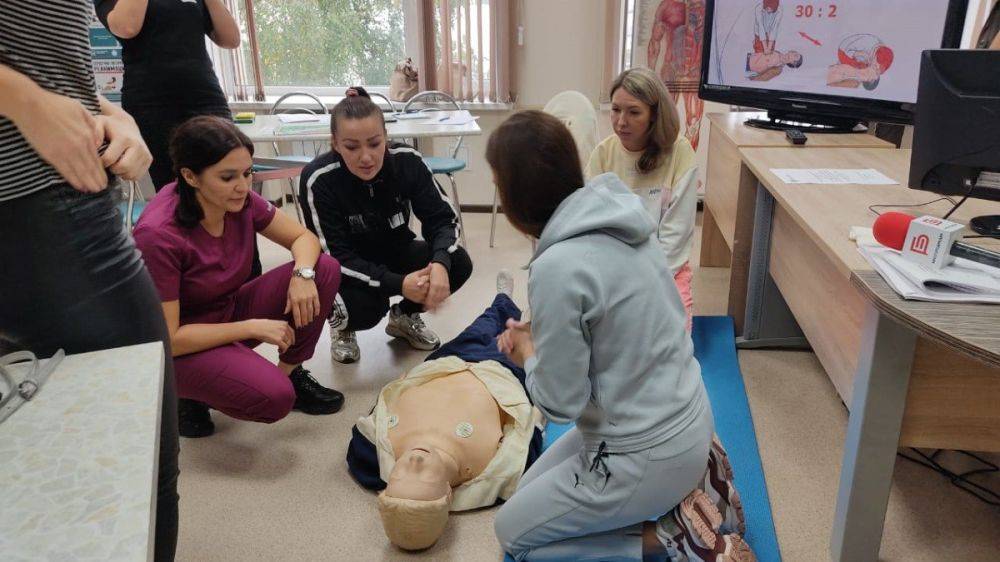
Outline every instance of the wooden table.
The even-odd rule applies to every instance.
[[[912,205],[933,201],[938,195],[906,188],[910,150],[753,148],[740,150],[744,174],[754,179],[751,195],[756,201],[747,274],[742,280],[734,266],[731,284],[744,287],[746,307],[744,338],[756,331],[775,341],[804,335],[851,413],[833,543],[834,559],[856,562],[877,559],[894,458],[896,446],[1000,451],[1000,362],[995,358],[1000,336],[1000,306],[902,302],[881,282],[847,236],[851,226],[871,226],[874,220],[871,205]],[[769,171],[773,168],[873,168],[900,182],[898,186],[826,185],[785,184]],[[966,222],[973,216],[997,211],[995,203],[969,199],[952,217],[958,222]],[[906,211],[941,216],[953,206],[946,200]],[[1000,240],[974,241],[978,244],[1000,250]],[[962,318],[977,319],[964,328]]]
[[[905,412],[909,413],[907,396],[916,394],[910,380],[917,346],[920,340],[930,341],[976,363],[985,373],[968,375],[972,377],[984,377],[987,384],[998,384],[997,371],[1000,366],[1000,307],[995,305],[930,303],[904,300],[895,293],[875,271],[857,271],[852,274],[852,284],[866,299],[866,309],[861,348],[846,439],[831,542],[831,555],[834,560],[845,562],[877,561],[893,472]],[[959,389],[969,390],[978,385],[971,383],[935,389],[938,396]],[[996,416],[1000,409],[997,393],[992,391],[993,431],[998,429]]]
[[[157,476],[164,356],[163,345],[157,342],[66,357],[34,397],[0,425],[0,559],[7,561],[64,560],[153,560]]]
[[[756,183],[753,177],[742,164],[740,149],[753,147],[790,148],[784,132],[761,129],[743,125],[747,119],[764,117],[765,113],[747,112],[709,113],[710,131],[704,202],[700,266],[744,268],[749,261],[749,251],[755,201],[752,193]],[[806,151],[826,147],[849,148],[895,148],[892,144],[869,134],[825,134],[809,133],[807,144],[794,149]],[[730,287],[729,302],[736,308],[742,308],[745,291],[740,287]],[[731,310],[738,336],[743,330],[743,318]]]

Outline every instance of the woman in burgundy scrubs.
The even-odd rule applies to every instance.
[[[177,181],[164,187],[146,208],[133,233],[158,290],[171,337],[179,400],[179,426],[181,436],[204,437],[215,431],[207,408],[211,407],[236,418],[269,423],[283,418],[293,407],[308,414],[331,414],[342,408],[343,394],[321,386],[301,364],[311,357],[339,287],[341,270],[336,260],[321,252],[317,237],[250,190],[253,144],[230,121],[218,117],[204,116],[191,119],[177,128],[170,145]],[[257,233],[290,250],[294,260],[247,283],[253,255],[253,242]],[[251,349],[262,342],[278,345],[280,354],[277,366]]]

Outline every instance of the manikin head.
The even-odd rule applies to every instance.
[[[803,58],[801,54],[794,50],[790,50],[786,52],[781,54],[781,62],[791,68],[797,68],[801,66],[803,62]]]
[[[386,489],[378,497],[378,507],[386,535],[393,544],[405,550],[418,550],[428,548],[436,542],[443,532],[448,520],[452,496],[447,462],[436,449],[413,447],[398,458],[390,474]]]
[[[333,108],[331,119],[332,149],[341,156],[350,172],[365,182],[375,178],[383,167],[386,151],[386,129],[381,109],[368,97],[357,92],[342,100]]]

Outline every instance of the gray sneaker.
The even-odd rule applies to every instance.
[[[360,358],[360,351],[354,331],[344,331],[331,329],[331,356],[335,361],[346,364],[357,362]]]
[[[506,269],[502,269],[497,273],[496,284],[497,294],[504,294],[512,298],[514,287],[514,279],[512,273]]]
[[[437,349],[440,345],[440,338],[426,326],[418,312],[408,315],[401,312],[398,305],[393,305],[390,310],[388,322],[385,331],[390,336],[407,340],[413,348],[428,351]]]

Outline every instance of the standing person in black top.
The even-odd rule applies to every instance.
[[[164,342],[164,364],[156,507],[155,560],[172,561],[176,545],[178,514],[177,477],[178,440],[176,390],[168,334],[157,292],[130,237],[126,233],[108,187],[115,175],[132,180],[144,175],[152,159],[132,118],[97,95],[88,34],[91,10],[88,0],[19,0],[0,2],[0,196],[0,265],[0,354],[25,348],[44,358],[61,348],[78,353],[156,341]]]
[[[213,115],[231,119],[231,113],[209,58],[204,39],[207,34],[220,47],[234,49],[240,45],[239,28],[221,0],[95,0],[96,14],[101,21],[123,44],[124,79],[122,90],[122,107],[135,118],[154,157],[150,173],[156,191],[174,180],[168,149],[170,134],[180,124],[192,117],[200,115]]]
[[[382,111],[357,87],[357,95],[350,95],[335,106],[331,115],[332,151],[321,155],[305,167],[301,176],[300,198],[305,204],[305,225],[319,237],[322,247],[341,263],[342,283],[330,318],[332,358],[346,364],[361,358],[354,332],[372,328],[389,313],[386,334],[407,340],[415,349],[432,350],[440,346],[440,338],[424,324],[419,313],[439,306],[469,279],[473,266],[467,251],[458,245],[459,229],[456,212],[416,150],[402,143],[388,144]],[[423,240],[418,240],[408,226],[411,210],[421,223]],[[402,295],[403,301],[390,307],[390,298]]]

